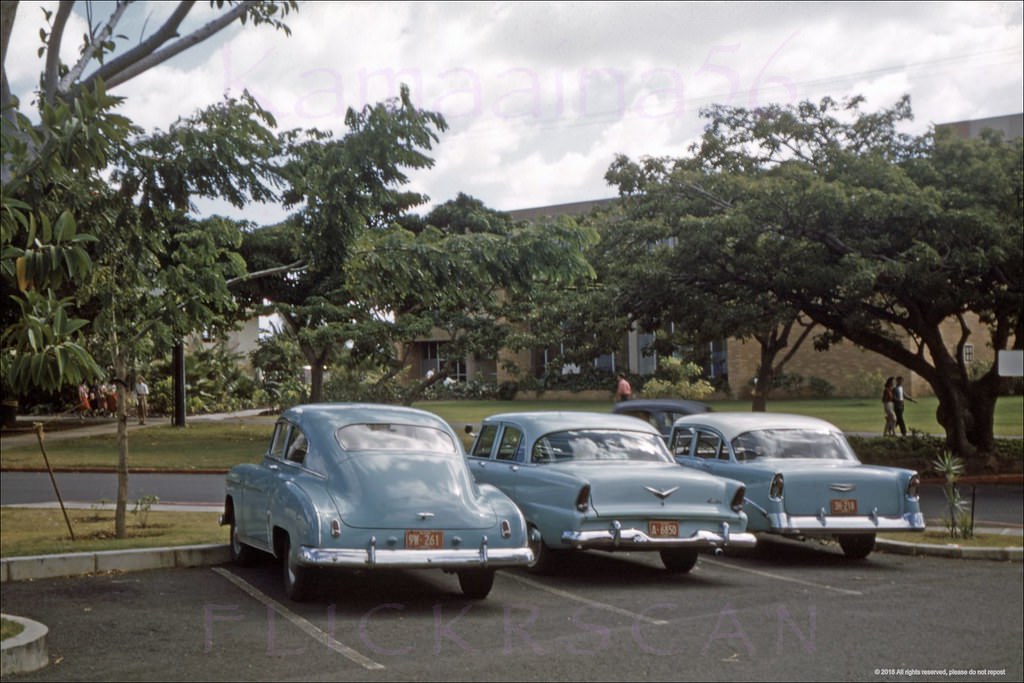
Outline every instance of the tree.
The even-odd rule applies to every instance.
[[[178,121],[166,131],[137,137],[113,158],[112,187],[98,203],[111,218],[108,227],[98,235],[94,253],[95,268],[91,279],[80,288],[80,306],[95,322],[91,336],[119,388],[118,459],[119,485],[114,524],[119,538],[125,533],[128,446],[125,416],[126,391],[137,362],[169,349],[197,331],[216,334],[235,323],[236,302],[228,283],[246,273],[245,263],[238,251],[242,241],[242,225],[217,216],[197,221],[190,217],[194,197],[219,197],[240,208],[250,201],[265,201],[275,198],[274,185],[278,180],[272,160],[280,154],[280,143],[270,128],[274,119],[246,94],[240,99],[229,98],[190,117]],[[216,148],[217,163],[208,163]]]
[[[408,218],[393,226],[366,230],[354,246],[348,274],[348,288],[355,296],[361,324],[352,350],[355,361],[368,354],[389,371],[384,380],[408,368],[408,355],[418,340],[443,332],[446,362],[437,371],[410,384],[403,400],[411,405],[431,384],[444,380],[452,371],[451,360],[475,356],[493,358],[528,321],[541,292],[571,286],[594,275],[584,255],[595,234],[567,219],[552,223],[528,224],[514,222],[509,215],[489,209],[477,199],[461,194],[456,199],[436,207],[424,219]]]
[[[690,170],[689,183],[675,187],[689,196],[704,195],[722,207],[708,227],[722,246],[718,253],[702,253],[724,263],[745,245],[756,244],[765,256],[759,267],[734,271],[736,287],[752,296],[766,292],[824,328],[815,345],[823,349],[844,339],[904,365],[927,381],[940,401],[936,419],[945,427],[949,448],[967,458],[993,450],[993,412],[1001,381],[994,366],[976,378],[966,365],[962,348],[973,335],[967,318],[974,315],[986,326],[988,343],[995,350],[1024,348],[1024,267],[1022,139],[1007,141],[993,132],[976,139],[961,139],[938,131],[914,137],[897,132],[898,124],[913,117],[908,98],[875,114],[861,112],[862,97],[840,102],[828,98],[791,107],[773,106],[754,110],[716,106],[704,112],[709,121],[701,141],[679,165]],[[662,205],[667,216],[679,215],[674,207]]]
[[[322,401],[324,368],[341,354],[358,332],[358,298],[349,286],[348,275],[353,244],[366,231],[388,225],[411,208],[427,201],[423,195],[399,189],[408,182],[407,171],[431,167],[434,161],[426,154],[447,126],[442,115],[415,108],[407,87],[403,85],[398,98],[346,112],[346,134],[337,140],[318,130],[292,138],[284,171],[289,185],[284,194],[286,205],[301,205],[298,213],[269,233],[258,231],[248,234],[245,252],[247,261],[257,267],[292,267],[287,276],[277,279],[265,278],[244,288],[251,301],[269,300],[311,368],[310,401]]]
[[[20,3],[0,2],[0,115],[3,119],[0,170],[2,185],[0,268],[3,298],[16,306],[4,306],[4,371],[15,393],[33,387],[51,390],[100,372],[79,339],[87,320],[74,314],[73,288],[92,266],[83,245],[110,226],[111,215],[94,205],[107,191],[102,173],[111,157],[138,132],[127,118],[113,113],[120,100],[107,91],[204,41],[234,23],[268,24],[288,32],[281,19],[297,7],[295,1],[223,3],[219,0],[215,4],[223,11],[212,21],[189,34],[179,34],[180,27],[193,8],[195,2],[181,1],[163,25],[139,44],[115,57],[115,29],[132,3],[118,2],[105,22],[90,25],[73,65],[62,64],[60,55],[75,2],[62,1],[55,12],[45,12],[50,29],[42,32],[39,53],[45,64],[40,76],[35,119],[24,112],[22,103],[13,96],[7,70],[8,50]]]
[[[217,267],[225,253],[223,224],[214,220],[201,228],[187,217],[191,194],[224,193],[231,202],[244,195],[261,196],[263,167],[246,168],[240,158],[161,157],[163,151],[181,152],[192,132],[180,128],[167,137],[142,138],[130,121],[112,112],[120,101],[108,91],[236,23],[268,24],[288,32],[279,19],[297,6],[292,2],[244,2],[226,5],[218,1],[222,14],[195,32],[180,36],[179,29],[195,3],[182,1],[156,33],[115,57],[114,30],[131,3],[117,3],[105,23],[90,26],[74,66],[61,63],[60,54],[74,2],[60,2],[56,13],[46,13],[50,29],[41,33],[44,66],[37,98],[39,120],[33,121],[12,94],[6,68],[7,50],[19,3],[0,3],[0,29],[3,47],[0,98],[3,119],[2,156],[2,253],[3,293],[19,305],[13,325],[5,327],[4,348],[13,352],[13,361],[6,364],[15,392],[33,386],[55,389],[79,377],[100,375],[99,368],[79,342],[87,318],[75,318],[68,311],[88,306],[114,335],[110,354],[123,412],[130,349],[120,325],[135,323],[130,341],[137,342],[175,314],[167,328],[178,330],[204,324],[224,300],[224,271]],[[127,442],[122,411],[119,432],[119,488],[115,523],[118,537],[123,536],[127,482]],[[200,122],[197,139],[216,128],[218,114],[230,116],[239,109],[231,105]],[[113,175],[117,187],[111,187],[102,173],[117,161],[124,162]],[[232,130],[224,139],[242,140],[254,130],[246,125],[234,139]],[[156,301],[164,305],[156,317],[145,317]],[[104,264],[94,277],[90,275],[96,257]],[[242,265],[240,259],[227,257],[227,269]],[[119,293],[103,306],[102,293]],[[208,157],[210,148],[186,150]],[[240,117],[261,116],[256,107]],[[83,244],[91,240],[92,260]],[[146,152],[160,161],[147,164]]]
[[[749,177],[738,174],[706,174],[699,161],[647,158],[638,163],[620,155],[605,174],[608,181],[619,188],[621,217],[606,227],[608,280],[618,283],[617,308],[629,316],[631,322],[648,331],[658,331],[662,340],[660,351],[671,354],[687,348],[706,348],[709,343],[723,339],[754,339],[761,352],[752,395],[752,410],[764,412],[775,381],[815,327],[799,310],[767,290],[757,290],[745,285],[747,273],[760,271],[777,260],[771,243],[756,238],[756,227],[731,220],[736,201],[751,192]]]

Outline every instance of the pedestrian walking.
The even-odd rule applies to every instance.
[[[616,391],[616,400],[620,402],[630,400],[632,396],[632,391],[631,386],[624,373],[620,372],[618,375],[618,379]]]
[[[886,379],[883,390],[882,399],[885,419],[884,436],[895,436],[895,431],[897,420],[895,412],[894,377],[890,377]]]
[[[149,388],[143,376],[140,376],[135,388],[137,404],[137,415],[139,424],[144,426],[148,411],[148,400]]]
[[[907,432],[907,428],[904,418],[905,401],[916,402],[906,391],[903,385],[903,377],[898,376],[895,381],[895,385],[893,390],[894,396],[894,411],[896,419],[896,424],[900,430],[902,436],[906,436]]]

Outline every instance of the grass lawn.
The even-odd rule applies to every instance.
[[[130,469],[225,470],[240,462],[259,462],[273,428],[274,417],[247,417],[229,421],[207,422],[193,421],[184,428],[163,425],[130,431],[128,439]],[[548,410],[609,412],[611,405],[608,401],[434,401],[415,404],[441,416],[461,435],[466,424],[478,424],[483,418],[496,413]],[[880,402],[864,399],[823,399],[819,400],[777,401],[769,403],[770,410],[816,416],[832,422],[847,432],[881,433],[883,419]],[[116,429],[111,425],[109,435],[45,440],[48,458],[55,469],[86,468],[115,468],[117,461]],[[1024,435],[1024,396],[1000,398],[996,405],[995,434],[1003,437]],[[25,446],[4,446],[0,455],[0,468],[7,470],[37,469],[45,465],[35,439]],[[911,429],[927,434],[942,434],[935,418],[937,399],[930,397],[907,405],[906,420]],[[711,403],[717,411],[735,410],[750,411],[750,402],[721,401]]]
[[[49,509],[3,507],[0,511],[0,525],[4,529],[0,539],[0,557],[7,557],[177,546],[203,544],[226,544],[228,540],[228,529],[218,525],[219,512],[205,512],[148,511],[144,518],[129,511],[127,518],[127,539],[114,538],[114,512],[110,510],[67,510],[76,541],[71,540],[65,520],[59,508]]]

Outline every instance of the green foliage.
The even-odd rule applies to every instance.
[[[13,298],[21,314],[16,322],[4,330],[3,337],[5,348],[2,358],[2,371],[5,385],[9,384],[19,393],[33,387],[49,391],[55,391],[66,385],[94,379],[102,375],[102,370],[81,345],[74,340],[86,321],[69,317],[70,299],[57,300],[51,290],[44,296],[31,290],[24,293],[23,298]]]
[[[912,117],[908,96],[876,113],[862,112],[863,97],[838,102],[832,99],[755,108],[713,106],[702,112],[709,121],[702,138],[688,157],[673,159],[616,160],[605,177],[619,188],[627,219],[609,222],[607,229],[623,272],[613,280],[621,289],[618,310],[631,311],[647,329],[664,329],[674,324],[696,336],[755,338],[762,347],[760,379],[781,374],[786,355],[813,330],[815,347],[823,350],[844,339],[880,354],[927,379],[944,402],[939,411],[949,447],[965,457],[992,450],[992,407],[1001,384],[992,371],[972,378],[957,350],[957,340],[943,337],[944,325],[958,330],[966,312],[975,314],[987,327],[985,342],[997,350],[1018,344],[1024,307],[1024,212],[1023,142],[988,133],[971,140],[943,132],[916,137],[900,133],[897,127]]]
[[[846,381],[846,386],[847,392],[850,396],[860,398],[878,398],[880,401],[881,391],[886,378],[881,371],[871,371],[869,372],[862,372],[849,376]]]
[[[657,376],[644,384],[642,391],[645,398],[674,398],[698,400],[704,399],[714,393],[714,388],[711,383],[701,377],[703,371],[697,364],[673,357],[660,358]]]
[[[137,524],[140,528],[144,528],[148,525],[149,514],[153,506],[159,502],[159,497],[154,495],[144,495],[135,501],[134,507],[132,511],[136,518]]]
[[[973,515],[970,509],[970,503],[962,498],[956,484],[964,471],[964,463],[962,459],[954,455],[947,450],[943,450],[941,454],[932,462],[932,469],[944,477],[943,493],[947,503],[948,515],[943,519],[950,537],[955,538],[969,538],[973,536]]]

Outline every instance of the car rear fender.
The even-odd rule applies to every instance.
[[[329,497],[311,492],[293,480],[289,480],[275,490],[268,502],[268,525],[273,543],[274,554],[278,556],[280,536],[283,533],[287,534],[291,547],[296,548],[303,545],[319,545],[322,537],[321,513],[324,509],[323,505],[325,501],[333,507]]]

